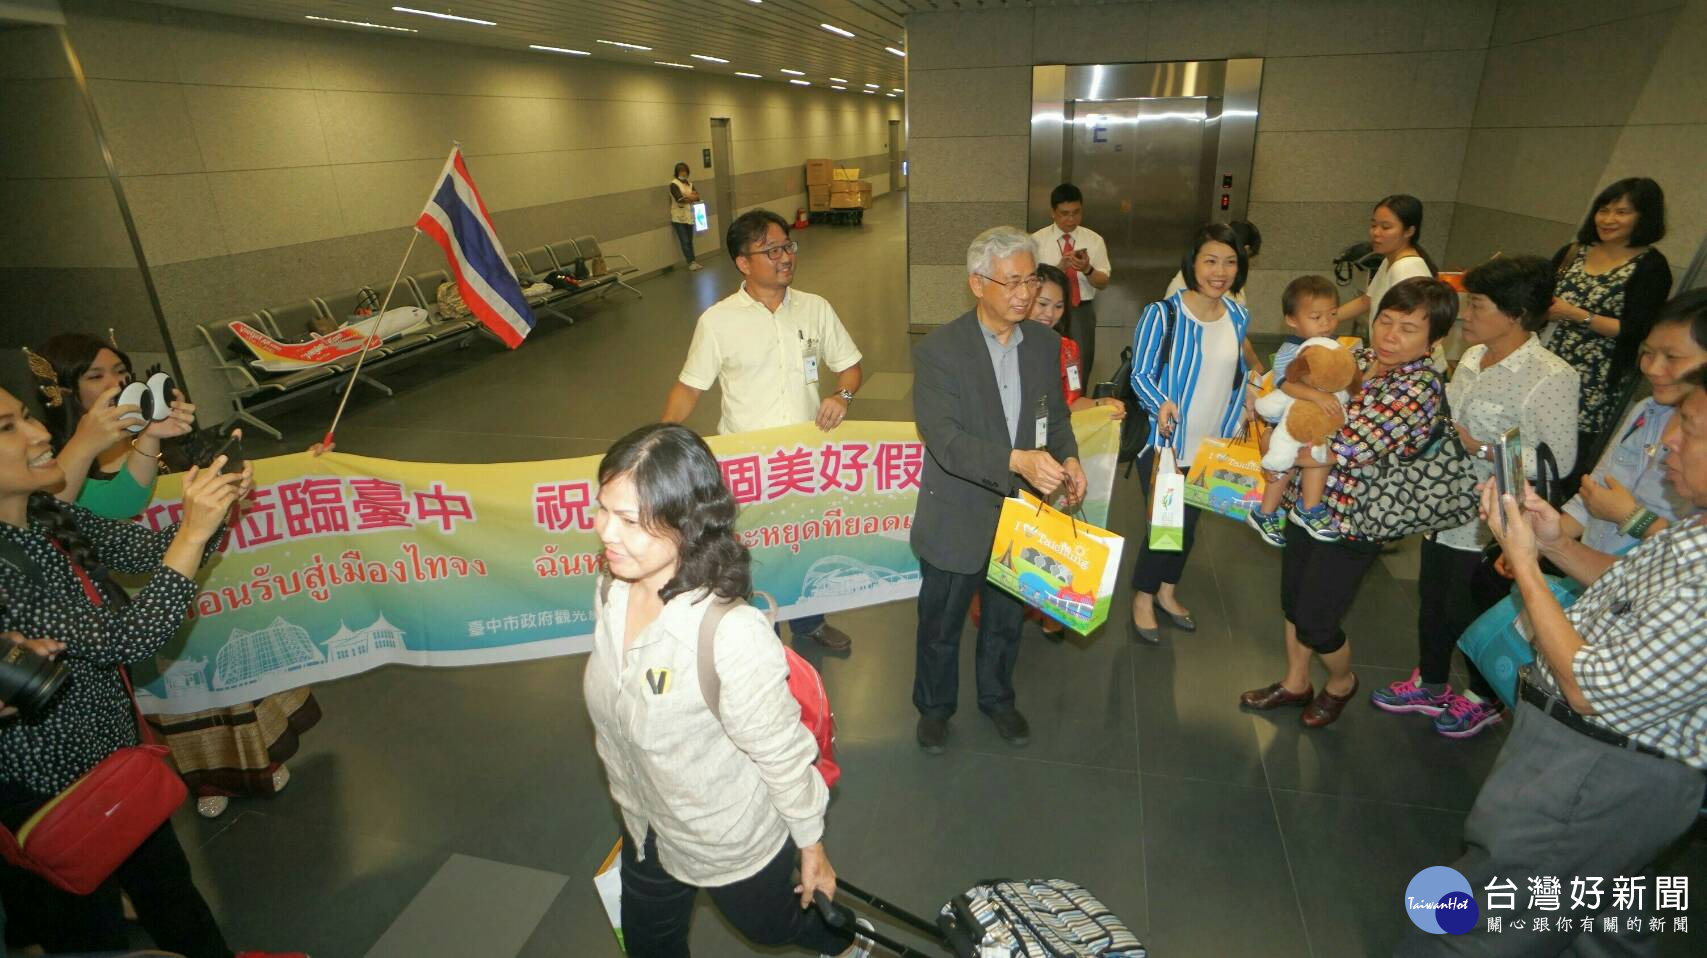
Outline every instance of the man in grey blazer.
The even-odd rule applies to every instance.
[[[1002,501],[1023,484],[1044,497],[1062,492],[1062,505],[1075,505],[1084,498],[1086,484],[1064,398],[1059,362],[1060,337],[1046,326],[1025,321],[1039,287],[1029,236],[1011,227],[995,227],[977,236],[967,252],[969,285],[978,302],[974,310],[928,334],[914,349],[914,412],[927,453],[910,542],[921,564],[914,703],[920,713],[917,734],[922,749],[933,754],[943,751],[958,692],[958,645],[973,595],[980,596],[981,614],[976,655],[978,705],[1008,742],[1018,747],[1029,742],[1029,724],[1015,706],[1013,679],[1023,618],[1021,601],[985,581]]]

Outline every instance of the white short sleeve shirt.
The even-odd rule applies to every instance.
[[[1072,232],[1074,248],[1087,250],[1093,271],[1098,271],[1112,276],[1111,264],[1105,242],[1101,236],[1087,227],[1081,226]],[[1059,265],[1063,254],[1063,232],[1053,223],[1031,234],[1036,262],[1040,264]],[[1081,302],[1093,300],[1099,291],[1090,282],[1089,275],[1075,270],[1068,273],[1076,277],[1079,285]]]
[[[817,379],[846,370],[863,358],[832,307],[823,297],[789,288],[775,314],[748,294],[744,285],[734,293],[701,314],[678,381],[701,392],[719,383],[722,395],[719,433],[737,433],[814,421],[821,401]]]

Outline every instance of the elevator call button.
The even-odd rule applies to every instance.
[[[1226,210],[1230,209],[1230,195],[1225,193],[1221,195],[1220,202],[1220,207],[1222,210]]]
[[[1221,184],[1223,189],[1231,189],[1233,182],[1233,178],[1231,174],[1223,174]]]

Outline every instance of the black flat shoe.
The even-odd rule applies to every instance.
[[[1134,621],[1129,619],[1127,625],[1128,636],[1130,641],[1155,646],[1160,646],[1161,642],[1160,632],[1158,628],[1146,628],[1138,626]]]
[[[1161,603],[1157,602],[1155,607],[1159,614],[1164,617],[1176,628],[1188,633],[1197,631],[1197,625],[1189,613],[1183,614],[1177,614],[1167,609]]]

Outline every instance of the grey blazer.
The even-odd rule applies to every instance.
[[[1060,336],[1040,323],[1027,322],[1019,352],[1022,403],[1016,441],[1011,442],[987,345],[975,312],[969,312],[926,336],[914,349],[914,414],[926,453],[911,540],[913,550],[923,560],[940,569],[963,574],[981,573],[987,566],[1003,499],[1024,483],[1008,469],[1009,456],[1014,448],[1030,449],[1044,445],[1059,462],[1078,455],[1063,391],[1059,362]],[[1048,409],[1048,436],[1043,444],[1036,440],[1036,412],[1040,397]]]

